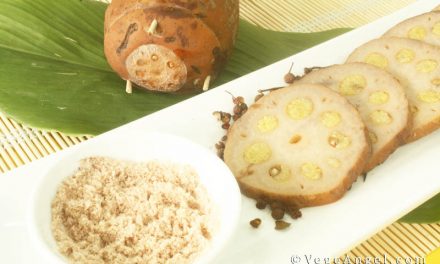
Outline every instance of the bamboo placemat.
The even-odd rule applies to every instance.
[[[279,0],[275,1],[265,0],[241,0],[241,17],[263,27],[281,31],[310,32],[345,27],[357,27],[389,14],[416,1],[414,0],[331,0],[321,1]],[[40,131],[15,122],[0,113],[0,174],[10,170],[86,140],[90,136],[68,136],[61,133]],[[396,257],[422,257],[436,248],[440,247],[440,224],[409,224],[395,223],[389,226],[346,254],[354,264],[357,257],[364,260],[368,257],[381,257],[386,254],[389,263],[396,263]]]

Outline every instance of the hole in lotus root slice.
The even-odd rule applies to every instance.
[[[178,90],[183,86],[186,81],[187,75],[187,68],[183,61],[171,50],[162,46],[154,44],[148,44],[146,45],[141,45],[128,56],[126,60],[126,67],[129,74],[130,80],[150,90],[165,91],[169,92]],[[136,74],[140,72],[144,74]]]
[[[435,78],[431,80],[431,84],[435,85],[436,86],[440,86],[440,78]]]
[[[276,90],[266,95],[257,103],[258,107],[250,107],[246,115],[232,125],[225,145],[224,160],[234,174],[241,186],[244,194],[255,198],[267,200],[280,199],[287,205],[308,206],[323,204],[321,197],[326,198],[338,185],[338,191],[345,192],[347,183],[354,181],[354,175],[360,174],[367,159],[370,146],[365,137],[365,125],[362,121],[361,116],[349,102],[339,94],[327,87],[315,84],[293,84],[292,86]],[[278,126],[275,131],[265,134],[260,133],[257,126],[258,121],[267,116],[276,116],[278,120]],[[327,128],[321,122],[320,116],[325,112],[338,113],[336,119],[341,118],[340,123],[334,128]],[[334,131],[339,131],[335,135],[338,140],[333,148],[326,140]],[[293,109],[293,117],[305,117],[299,121],[294,121],[288,113]],[[247,138],[241,138],[241,133],[247,133]],[[327,161],[330,157],[336,159]],[[323,103],[322,98],[328,99]],[[350,74],[343,72],[345,76]],[[250,169],[253,173],[249,174]]]
[[[440,93],[439,91],[431,90],[425,90],[427,91],[423,91],[418,94],[417,97],[420,101],[427,103],[435,103],[440,101]]]
[[[303,119],[307,117],[312,113],[313,109],[313,104],[311,100],[304,98],[300,98],[292,100],[288,105],[287,104],[286,111],[287,113],[290,118],[294,120],[299,120]]]
[[[417,63],[416,68],[417,71],[421,73],[429,73],[433,71],[437,68],[438,64],[438,62],[434,60],[430,59],[426,59],[428,60],[423,60]]]
[[[301,169],[301,175],[311,180],[317,180],[321,178],[322,178],[323,172],[322,174],[322,169],[317,165],[313,163],[309,162],[302,164]]]
[[[408,32],[408,35],[407,33],[408,38],[418,40],[422,40],[426,37],[427,33],[427,31],[424,27],[420,26],[414,26],[416,27],[412,27]]]
[[[432,28],[432,33],[437,36],[440,37],[440,22],[438,22],[434,24]]]
[[[409,63],[413,61],[415,57],[415,53],[413,50],[409,49],[401,49],[401,50],[397,52],[395,57],[397,61],[398,61],[401,63]]]
[[[243,157],[246,162],[252,164],[259,164],[264,162],[270,159],[272,152],[270,146],[266,143],[262,142],[258,142],[252,144],[245,149]]]
[[[320,116],[320,120],[323,125],[329,128],[331,128],[335,127],[341,123],[341,116],[338,112],[332,111],[326,111],[328,112],[323,112]]]
[[[149,63],[148,62],[148,61],[144,59],[138,59],[136,63],[138,66],[143,66]]]
[[[264,133],[273,131],[274,130],[278,127],[278,121],[277,117],[273,116],[264,116],[264,117],[260,119],[257,123],[257,127],[259,131],[260,132]]]
[[[383,110],[376,110],[372,112],[369,117],[372,122],[377,125],[386,125],[391,123],[392,121],[393,120],[391,115],[387,112]]]
[[[342,95],[347,96],[356,95],[360,93],[366,86],[367,82],[364,76],[357,74],[353,75],[351,75],[346,77],[340,82],[339,87],[339,91]]]
[[[291,177],[291,171],[289,167],[285,165],[281,165],[277,164],[278,165],[274,165],[269,169],[268,174],[271,178],[278,182],[284,182],[290,179]]]
[[[141,71],[137,70],[136,72],[136,76],[139,78],[143,78],[145,75],[145,71]]]
[[[365,57],[364,62],[375,66],[380,68],[385,69],[388,67],[388,61],[386,57],[379,53],[375,52],[369,54]]]
[[[343,149],[348,147],[351,143],[351,139],[347,136],[337,131],[333,131],[328,138],[328,144],[332,147],[338,149]]]
[[[413,115],[417,113],[418,113],[419,110],[417,106],[413,105],[411,105],[410,104],[409,109],[412,115],[413,113]]]
[[[376,105],[381,105],[387,103],[389,100],[389,94],[385,91],[376,91],[370,94],[368,99],[369,103]]]
[[[302,139],[301,135],[295,134],[289,141],[290,144],[295,144],[299,143]]]
[[[370,131],[368,133],[369,138],[371,143],[374,144],[378,142],[378,138],[376,134],[374,132]]]

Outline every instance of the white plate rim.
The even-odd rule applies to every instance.
[[[380,182],[397,185],[392,194],[404,194],[403,190],[396,190],[401,187],[412,191],[411,196],[389,197],[390,201],[383,201],[384,205],[392,204],[383,215],[372,221],[362,221],[364,230],[354,230],[354,234],[350,234],[351,229],[343,230],[331,225],[334,222],[326,223],[327,229],[320,230],[324,241],[316,241],[315,249],[292,245],[284,245],[280,248],[267,243],[276,239],[285,239],[287,233],[268,233],[268,228],[264,227],[257,231],[245,229],[249,219],[247,213],[252,203],[245,198],[241,224],[243,228],[237,238],[235,248],[229,248],[224,258],[218,260],[218,263],[224,263],[231,259],[238,260],[242,263],[260,263],[289,262],[289,257],[298,252],[302,254],[308,253],[326,256],[337,256],[343,254],[362,241],[436,194],[440,188],[440,183],[437,178],[430,176],[430,157],[435,156],[438,149],[433,148],[432,142],[440,138],[440,134],[437,132],[413,144],[404,147],[391,157],[388,162],[372,174],[381,174],[391,168],[407,174],[414,173],[422,174],[424,180],[432,180],[431,184],[423,183],[423,190],[417,189],[418,185],[412,186],[404,186],[401,182],[391,181],[392,177],[385,176]],[[159,124],[163,116],[168,116],[181,110],[186,114],[182,106],[190,104],[208,111],[230,108],[229,97],[223,91],[243,92],[247,99],[252,98],[249,87],[241,89],[236,88],[249,85],[250,80],[260,80],[256,89],[273,86],[278,86],[283,83],[280,77],[276,78],[269,74],[275,72],[282,73],[289,67],[292,60],[308,62],[295,64],[295,71],[300,72],[301,67],[317,65],[316,60],[311,54],[319,54],[319,50],[325,49],[332,50],[332,46],[345,41],[352,41],[352,48],[378,35],[394,23],[429,10],[440,3],[436,0],[421,0],[395,13],[290,57],[271,65],[203,94],[148,116],[102,135],[100,137],[110,136],[114,133],[120,133],[135,128],[153,129],[155,127],[162,132],[176,132],[176,127],[169,124]],[[317,220],[312,218],[318,215],[330,215],[332,210],[339,211],[349,198],[356,201],[359,188],[357,183],[348,199],[344,198],[339,202],[328,206],[305,210],[305,217],[294,224],[299,227],[291,232],[296,235],[304,236],[304,230],[297,230],[306,225],[304,220]],[[70,150],[65,150],[1,176],[0,181],[8,182],[6,178],[23,175],[37,169],[46,168],[50,163],[54,162]],[[195,136],[193,132],[183,127],[179,127],[177,133],[211,148],[214,142],[220,137],[222,130],[209,128]],[[328,231],[333,227],[337,230],[339,235],[346,238],[330,245],[327,237],[332,233]],[[199,112],[190,118],[191,121],[204,119],[208,126],[219,125],[214,121],[209,121]],[[407,163],[410,155],[413,162],[424,166],[421,171],[416,171],[415,167]],[[370,200],[368,205],[360,205],[368,208],[375,215],[383,212],[375,208],[369,208],[374,203]],[[353,208],[359,217],[363,217],[367,214],[358,208]],[[251,248],[257,253],[253,255],[239,253]],[[220,102],[210,105],[209,98],[216,97]],[[320,58],[323,66],[333,60],[326,58]],[[339,63],[348,53],[338,53]],[[372,176],[365,185],[378,182]],[[264,222],[271,218],[259,213]],[[352,222],[351,228],[357,228],[360,223]],[[382,201],[375,201],[379,196],[371,197],[378,205]],[[182,121],[176,120],[176,126],[182,125]],[[255,241],[247,240],[250,235]],[[5,189],[5,194],[12,194]],[[264,241],[263,246],[257,241]],[[252,210],[252,214],[258,211]]]

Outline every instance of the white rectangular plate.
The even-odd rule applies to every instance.
[[[436,167],[440,150],[440,132],[436,132],[414,143],[402,147],[383,164],[370,173],[366,182],[358,181],[348,193],[339,201],[330,205],[301,210],[304,217],[292,222],[292,226],[286,231],[275,231],[273,221],[268,210],[262,211],[255,208],[255,201],[243,197],[243,209],[238,230],[217,263],[290,263],[292,255],[299,254],[305,263],[304,254],[312,254],[316,256],[335,257],[339,256],[388,225],[433,196],[440,190],[440,181]],[[283,76],[293,61],[295,64],[294,69],[299,75],[305,67],[343,63],[346,57],[353,49],[370,40],[379,36],[392,26],[404,19],[430,10],[440,2],[436,0],[421,0],[398,12],[257,71],[205,93],[116,129],[99,136],[111,140],[113,136],[132,130],[166,132],[186,137],[215,151],[214,145],[224,133],[211,113],[217,110],[229,111],[232,107],[231,98],[225,91],[244,96],[247,102],[252,102],[257,90],[284,85]],[[0,176],[0,263],[44,263],[29,242],[24,224],[30,192],[38,179],[55,163],[65,155],[78,147],[76,146]],[[263,220],[259,229],[250,228],[249,221],[257,216]]]

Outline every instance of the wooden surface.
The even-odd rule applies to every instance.
[[[263,27],[281,31],[294,31],[305,32],[318,31],[341,27],[356,27],[367,23],[391,13],[416,1],[413,0],[391,0],[387,1],[371,0],[342,0],[314,1],[284,0],[241,0],[241,17]],[[440,246],[440,224],[409,224],[395,223],[382,231],[347,253],[353,264],[356,257],[364,260],[368,257],[382,257],[385,253],[390,263],[396,263],[396,258],[415,257],[422,257]],[[47,132],[39,131],[17,123],[0,113],[0,173],[2,173],[88,139],[88,136],[73,137],[54,132]]]

